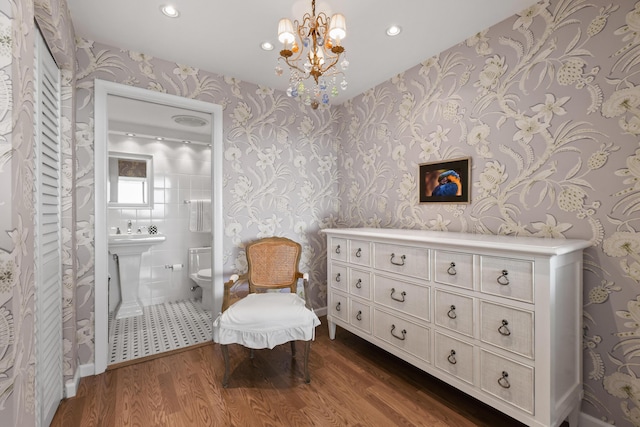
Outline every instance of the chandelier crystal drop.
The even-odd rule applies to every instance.
[[[312,0],[312,12],[304,15],[301,21],[284,18],[279,21],[278,28],[278,39],[283,45],[275,71],[278,76],[282,75],[283,71],[279,61],[284,61],[290,69],[290,84],[286,94],[292,97],[301,97],[306,105],[310,105],[313,109],[317,109],[320,104],[329,104],[329,96],[337,96],[339,92],[336,76],[342,76],[342,80],[339,86],[342,90],[346,90],[347,84],[344,74],[349,64],[344,55],[345,50],[341,43],[346,36],[346,21],[344,16],[338,13],[334,14],[329,18],[323,11],[316,15],[315,0]],[[310,78],[314,80],[305,85],[305,81]]]

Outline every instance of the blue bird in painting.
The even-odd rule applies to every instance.
[[[462,195],[462,187],[459,174],[453,170],[448,170],[448,171],[441,173],[438,178],[439,185],[433,190],[432,196],[458,196]]]

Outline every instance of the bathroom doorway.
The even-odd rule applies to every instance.
[[[213,104],[107,82],[96,80],[95,155],[96,214],[95,373],[100,374],[110,365],[190,345],[210,338],[213,315],[219,311],[222,292],[222,208],[222,107]],[[123,280],[123,265],[130,266],[128,255],[114,257],[109,242],[119,232],[123,239],[161,235],[164,239],[143,250],[138,260],[139,280]],[[199,286],[189,278],[188,249],[195,247],[211,247],[210,267],[212,286]],[[188,228],[192,202],[208,202],[209,213],[200,229]],[[118,314],[115,309],[130,291],[136,285],[135,295],[141,314]],[[202,308],[202,292],[209,292],[208,299],[210,307]]]

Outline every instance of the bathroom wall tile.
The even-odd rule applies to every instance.
[[[143,306],[153,305],[152,304],[152,295],[151,282],[141,282],[139,287],[138,296]]]
[[[129,219],[135,219],[137,214],[136,209],[125,208],[127,209],[121,209],[121,219],[125,221]]]
[[[158,155],[154,155],[154,171],[157,173],[166,173],[170,171],[171,171],[170,161],[164,156]]]
[[[192,192],[193,191],[189,188],[189,184],[187,186],[178,190],[178,197],[181,202],[192,200],[194,198]]]
[[[138,209],[137,211],[136,218],[140,223],[141,221],[142,220],[147,220],[151,218],[151,214],[152,210],[150,209]]]
[[[166,234],[174,236],[179,236],[187,231],[181,226],[180,216],[176,215],[165,219],[164,229]]]
[[[172,219],[179,218],[181,209],[185,206],[183,203],[168,203],[166,204],[165,205],[165,220],[168,219]]]
[[[211,174],[206,174],[200,177],[202,183],[202,187],[201,188],[209,192],[211,192],[212,186]],[[209,162],[209,169],[211,165]]]
[[[154,191],[154,204],[165,203],[165,191],[164,187],[162,188],[155,188]]]
[[[154,172],[154,188],[157,189],[165,188],[165,173],[158,173],[157,170],[155,174]]]
[[[165,264],[160,266],[155,266],[151,267],[151,282],[165,281],[170,280],[171,275],[173,270],[165,267]]]
[[[164,219],[165,215],[165,206],[164,202],[160,203],[161,202],[156,202],[154,205],[154,209],[152,210],[151,217],[154,221],[161,219]]]
[[[172,170],[172,171],[166,174],[165,177],[165,188],[178,188],[179,182],[179,175]]]
[[[193,164],[197,161],[194,159],[185,157],[181,157],[174,160],[174,166],[176,170],[183,174],[192,174],[195,169]]]
[[[175,204],[180,202],[179,198],[178,189],[176,188],[169,188],[165,189],[165,201],[163,201],[167,204]]]
[[[151,258],[150,254],[150,252],[143,253],[140,269],[140,281],[145,283],[151,281],[151,265],[150,267]]]
[[[177,157],[167,158],[167,163],[170,170],[174,173],[179,173],[177,174],[184,173],[188,173],[188,171],[186,171],[180,167],[180,161]]]
[[[194,164],[194,173],[198,174],[199,175],[203,175],[210,174],[211,170],[211,162],[199,161]]]
[[[179,188],[182,189],[189,189],[191,186],[191,175],[187,174],[180,174],[179,177]]]

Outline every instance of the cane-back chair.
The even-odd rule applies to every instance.
[[[299,272],[301,245],[287,238],[271,237],[252,242],[246,248],[248,272],[242,276],[234,275],[225,284],[222,311],[214,323],[214,341],[221,345],[225,366],[223,386],[227,387],[229,380],[229,344],[240,344],[250,349],[253,358],[253,349],[272,348],[290,341],[293,358],[296,354],[295,340],[305,341],[304,366],[304,378],[306,383],[310,382],[308,362],[311,341],[315,335],[315,329],[320,323],[309,302],[308,285],[308,274]],[[249,294],[245,297],[234,301],[230,290],[242,280],[248,280]],[[305,300],[298,296],[296,292],[299,278],[303,280]],[[290,292],[270,292],[274,290],[280,290],[288,288]]]

